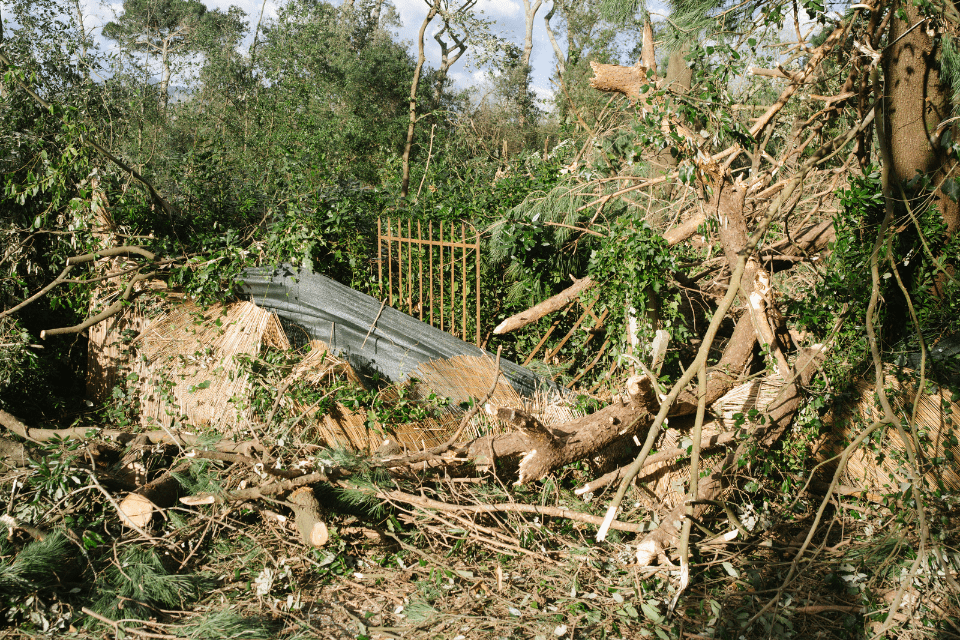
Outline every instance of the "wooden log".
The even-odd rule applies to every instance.
[[[506,319],[495,328],[493,334],[498,335],[510,332],[528,325],[551,313],[563,308],[583,292],[593,286],[595,282],[589,276],[576,281],[572,286],[527,310]]]
[[[174,504],[179,496],[181,485],[174,475],[186,471],[192,461],[185,461],[164,473],[153,481],[142,486],[135,492],[128,494],[119,504],[120,509],[137,527],[146,528],[155,513]]]
[[[287,501],[292,505],[295,513],[295,522],[305,544],[315,547],[322,547],[328,540],[328,530],[320,518],[319,505],[312,488],[308,486],[304,486],[295,490],[289,497]]]

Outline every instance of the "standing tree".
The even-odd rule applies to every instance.
[[[402,160],[401,197],[406,198],[409,192],[410,170],[410,160],[413,147],[416,124],[424,115],[418,112],[417,93],[426,59],[425,50],[425,36],[428,26],[439,15],[444,25],[434,36],[441,48],[441,63],[438,69],[436,81],[437,93],[436,98],[439,103],[446,84],[449,70],[460,58],[472,43],[480,43],[479,54],[481,59],[498,47],[500,40],[490,33],[491,22],[475,15],[475,10],[478,0],[464,0],[458,5],[452,5],[444,0],[425,0],[428,10],[419,30],[417,39],[418,57],[411,84],[409,103],[409,119]]]
[[[175,68],[174,59],[196,50],[200,31],[212,22],[221,20],[224,15],[217,12],[211,13],[200,0],[125,0],[122,12],[117,16],[117,20],[107,23],[103,29],[104,36],[116,41],[123,47],[131,51],[146,55],[149,59],[155,56],[159,58],[161,76],[159,90],[161,105],[161,114],[165,116],[169,99],[169,87]]]

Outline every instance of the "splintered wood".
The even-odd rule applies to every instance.
[[[250,387],[248,375],[241,370],[242,359],[256,357],[264,345],[289,350],[289,344],[276,316],[249,302],[237,302],[226,306],[216,305],[204,311],[188,305],[174,309],[154,323],[136,342],[141,357],[137,365],[141,396],[141,422],[146,427],[171,427],[177,420],[197,425],[210,425],[222,432],[230,431],[249,419],[251,412],[249,397]]]
[[[718,470],[724,456],[716,454],[716,441],[722,439],[730,446],[738,443],[730,437],[736,428],[738,413],[748,417],[752,409],[765,415],[785,384],[780,376],[772,375],[746,382],[732,389],[714,403],[709,410],[714,418],[705,420],[702,429],[702,445],[704,449],[704,457],[701,462],[703,470]],[[677,451],[677,455],[660,457],[664,454],[650,456],[651,463],[638,475],[637,485],[643,496],[639,500],[648,507],[663,514],[670,512],[686,498],[686,485],[689,479],[688,457],[686,451],[690,447],[688,424],[684,429],[672,428],[664,430],[657,441],[656,448],[659,452]]]

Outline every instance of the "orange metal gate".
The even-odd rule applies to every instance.
[[[378,268],[381,299],[391,306],[466,341],[472,341],[480,346],[480,264],[479,255],[480,237],[476,229],[467,223],[428,222],[425,227],[420,221],[388,219],[378,219]]]

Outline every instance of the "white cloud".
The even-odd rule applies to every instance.
[[[512,0],[479,0],[478,5],[478,9],[489,15],[496,17],[509,17],[522,16],[523,14],[520,4]]]
[[[415,28],[418,29],[423,20],[426,16],[428,9],[426,3],[421,0],[394,0],[393,4],[396,8],[403,26],[404,31]]]

